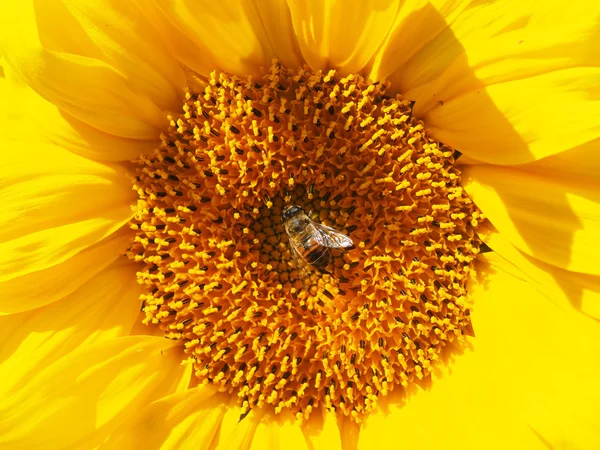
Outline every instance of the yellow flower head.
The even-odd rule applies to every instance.
[[[193,362],[197,379],[238,395],[245,415],[253,406],[271,405],[277,413],[288,408],[299,418],[308,418],[313,409],[323,406],[360,422],[366,412],[374,409],[378,397],[431,374],[431,364],[446,346],[470,327],[469,310],[465,297],[467,279],[480,243],[474,231],[482,217],[460,186],[452,150],[425,136],[423,123],[413,119],[410,101],[385,95],[386,84],[365,82],[361,76],[338,77],[335,70],[313,72],[307,67],[291,72],[275,60],[269,71],[255,79],[213,73],[203,93],[187,93],[181,116],[170,116],[170,126],[159,149],[140,159],[134,186],[140,197],[132,227],[136,232],[135,244],[129,250],[130,259],[146,263],[138,278],[146,288],[142,298],[146,324],[158,324],[168,338],[182,340]],[[317,260],[331,259],[321,273],[302,263],[301,256],[294,258],[293,236],[286,236],[281,216],[286,205],[299,205],[323,224],[345,228],[356,242],[353,249],[338,257],[322,243],[311,246]]]
[[[0,140],[5,154],[0,165],[0,392],[0,448],[209,448],[511,448],[595,448],[599,446],[600,272],[595,260],[600,240],[599,7],[593,2],[458,1],[386,0],[365,2],[270,0],[236,2],[71,0],[39,2],[0,6]]]

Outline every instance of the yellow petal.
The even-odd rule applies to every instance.
[[[443,39],[449,24],[470,4],[471,0],[407,0],[401,2],[388,32],[381,46],[375,53],[371,64],[370,77],[375,80],[387,78],[393,83],[392,89],[397,92],[404,92],[434,78],[435,73],[432,74],[425,70],[415,73],[419,69],[421,64],[437,65],[444,69],[444,62],[455,56],[455,52],[438,56],[444,58],[423,58],[419,65],[415,69],[411,61],[415,58],[436,39]],[[454,42],[446,39],[443,43],[450,44]],[[427,78],[421,80],[419,76]]]
[[[580,180],[592,183],[596,180],[600,171],[600,138],[595,140],[556,154],[531,162],[519,165],[522,170],[541,174],[547,177],[553,177],[558,171],[562,173],[567,173],[578,176]],[[487,164],[463,154],[460,157],[459,164],[464,165],[476,165]]]
[[[69,295],[84,285],[119,257],[131,243],[131,237],[129,228],[123,228],[100,242],[85,249],[63,262],[45,269],[25,274],[0,283],[0,290],[3,294],[0,298],[0,314],[12,314],[30,310],[50,304]]]
[[[134,415],[132,419],[121,425],[99,449],[104,450],[115,449],[122,450],[133,449],[156,450],[168,450],[172,449],[187,450],[193,450],[201,448],[209,448],[218,433],[227,405],[228,395],[219,393],[211,385],[187,390],[173,394],[157,400]]]
[[[0,368],[0,392],[8,392],[20,383],[25,383],[37,372],[48,366],[80,346],[128,334],[139,310],[139,299],[140,289],[135,280],[136,266],[124,260],[113,264],[88,281],[77,290],[65,298],[45,307],[30,311],[0,317]]]
[[[14,138],[19,139],[27,138],[56,145],[89,159],[112,161],[128,161],[159,146],[158,133],[155,140],[143,140],[123,138],[103,132],[79,120],[62,110],[54,104],[46,100],[30,88],[26,86],[19,90],[19,95],[14,95],[11,112],[18,112],[18,120],[14,120],[9,130]]]
[[[9,94],[8,84],[6,82],[5,74],[3,69],[1,65],[1,55],[0,57],[0,96],[3,100],[0,104],[0,110],[1,112],[5,112],[6,103],[4,100]]]
[[[226,2],[204,2],[200,7],[197,2],[189,0],[178,1],[174,0],[137,0],[139,7],[159,31],[162,39],[178,60],[201,75],[207,76],[213,71],[218,69],[235,74],[259,73],[260,67],[267,67],[275,55],[263,26],[260,15],[253,1],[245,0],[233,6]],[[281,39],[286,39],[284,34]]]
[[[343,448],[340,430],[338,426],[336,416],[332,413],[324,412],[322,417],[317,417],[318,413],[314,411],[310,418],[302,425],[302,429],[305,438],[310,448],[316,450],[339,450]]]
[[[281,62],[286,66],[290,68],[296,68],[303,64],[304,61],[293,28],[291,14],[287,4],[284,0],[257,0],[255,4],[264,25],[265,32],[274,53]]]
[[[241,408],[236,405],[235,406],[231,405],[224,414],[220,430],[215,442],[216,445],[215,450],[245,450],[249,449],[255,432],[264,415],[265,411],[259,408],[254,409],[244,418],[240,421]]]
[[[550,176],[508,167],[485,165],[471,165],[463,168],[464,186],[470,196],[491,222],[512,244],[529,255],[560,268],[579,272],[600,275],[600,267],[597,263],[596,243],[600,241],[600,180],[582,180],[575,175],[558,171]]]
[[[47,49],[94,58],[109,64],[125,77],[136,92],[149,99],[162,110],[179,110],[181,106],[182,89],[185,77],[181,68],[175,59],[168,51],[157,31],[146,21],[140,11],[129,2],[115,2],[108,0],[88,0],[82,1],[66,0],[61,2],[39,2],[36,6],[36,14],[40,36]]]
[[[347,449],[356,450],[358,447],[360,432],[363,424],[359,424],[352,420],[348,417],[339,417],[338,420],[338,424],[341,436],[341,441],[342,449],[346,450]]]
[[[598,372],[600,368],[600,326],[597,322],[573,311],[564,310],[553,305],[528,283],[510,273],[513,269],[504,270],[508,262],[494,253],[487,253],[486,257],[495,273],[491,274],[488,285],[474,291],[473,325],[475,330],[477,350],[481,365],[490,381],[490,392],[502,396],[514,415],[522,420],[542,438],[549,448],[600,448],[600,386],[598,382]]]
[[[31,140],[50,143],[64,148],[87,158],[98,160],[117,161],[129,160],[158,146],[159,139],[157,134],[154,140],[141,140],[124,138],[103,132],[77,119],[42,97],[27,85],[20,75],[10,68],[6,67],[6,87],[6,95],[2,94],[6,101],[0,105],[1,122],[0,132],[4,137],[15,140],[23,140],[24,136]]]
[[[49,43],[44,42],[43,31],[38,28],[36,7],[29,1],[20,4],[4,3],[0,11],[0,26],[3,32],[0,38],[0,50],[7,65],[17,72],[20,77],[40,95],[72,116],[104,132],[127,138],[147,140],[155,139],[166,122],[164,114],[146,95],[135,88],[135,80],[129,80],[127,76],[105,61],[91,57],[51,49]]]
[[[600,68],[573,68],[478,88],[467,92],[449,100],[440,99],[442,104],[422,116],[436,138],[478,160],[500,164],[521,164],[565,151],[573,147],[585,144],[600,137],[600,101],[594,99],[600,95]]]
[[[367,418],[360,431],[357,450],[365,450],[376,448],[437,449],[461,449],[468,450],[516,448],[520,449],[543,450],[547,448],[524,421],[512,414],[512,409],[504,402],[505,392],[496,373],[488,373],[479,361],[476,338],[473,343],[475,351],[465,349],[457,355],[449,367],[437,366],[433,380],[424,383],[424,389],[412,387],[407,397],[403,394],[395,393],[379,402],[377,410]]]
[[[154,401],[172,392],[184,370],[180,365],[182,354],[174,349],[171,341],[161,338],[137,337],[120,337],[81,347],[28,379],[23,387],[14,391],[0,399],[0,448],[39,449],[92,448],[100,443],[128,416]]]
[[[0,202],[2,206],[0,213],[0,282],[8,280],[60,264],[86,248],[100,241],[117,230],[132,217],[131,205],[135,200],[129,181],[122,171],[81,157],[60,148],[44,144],[0,141],[3,157],[0,163]]]
[[[414,112],[433,129],[437,138],[476,159],[497,164],[518,164],[560,152],[597,138],[599,131],[591,115],[599,115],[598,102],[593,100],[597,87],[598,71],[579,68],[595,66],[600,56],[600,35],[596,32],[600,8],[594,2],[578,2],[564,9],[564,2],[552,1],[542,4],[512,0],[491,3],[439,0],[428,3],[416,0],[406,2],[397,18],[389,38],[374,59],[372,77],[388,77],[395,89],[416,102]]]
[[[344,73],[353,73],[361,71],[367,64],[388,33],[398,9],[400,2],[395,0],[375,0],[356,2],[350,7],[344,2],[339,1],[303,0],[288,0],[296,37],[305,60],[313,68],[338,68]]]
[[[270,414],[265,414],[255,430],[249,449],[254,450],[313,450],[308,445],[304,437],[300,426],[291,414],[280,415],[274,416]]]
[[[18,100],[18,93],[17,86],[6,76],[6,72],[3,67],[0,67],[0,139],[13,139],[18,133],[13,132],[21,123],[21,117],[19,113],[13,106]]]
[[[557,172],[576,175],[582,181],[592,183],[597,180],[600,173],[600,138],[593,141],[561,153],[526,164],[522,166],[523,170],[539,173],[552,178]]]
[[[516,248],[500,233],[493,233],[486,238],[486,243],[493,249],[494,253],[503,259],[502,269],[526,282],[559,308],[568,311],[574,310],[600,321],[600,276],[586,274],[564,270],[538,260],[525,254]]]

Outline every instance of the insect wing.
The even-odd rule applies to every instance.
[[[312,265],[308,262],[302,254],[298,247],[299,244],[294,241],[295,240],[290,239],[290,247],[292,256],[296,264],[297,269],[302,280],[307,279],[315,270]]]
[[[291,237],[289,240],[290,246],[290,250],[293,258],[297,265],[301,262],[300,261],[304,259],[301,254],[298,248],[298,243],[296,243]]]
[[[352,239],[349,237],[328,226],[314,222],[309,225],[314,228],[312,235],[316,242],[324,247],[333,248],[346,248],[354,246]]]

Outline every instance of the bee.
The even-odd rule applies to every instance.
[[[291,253],[297,265],[306,275],[310,266],[320,272],[329,274],[327,267],[331,260],[330,249],[334,248],[339,249],[347,249],[354,246],[351,238],[328,226],[323,225],[312,220],[309,217],[301,207],[294,205],[285,208],[282,214],[282,222],[289,239],[290,245]]]

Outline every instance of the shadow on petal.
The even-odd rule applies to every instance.
[[[422,116],[426,126],[436,138],[464,153],[466,157],[473,156],[479,159],[488,152],[489,160],[502,161],[506,155],[511,155],[506,161],[517,162],[534,161],[540,157],[533,154],[529,145],[507,117],[520,114],[517,103],[512,111],[501,112],[486,89],[485,83],[478,78],[468,59],[466,50],[443,16],[432,4],[428,4],[407,14],[402,25],[395,28],[390,39],[394,44],[383,50],[389,52],[396,50],[401,36],[414,36],[431,29],[432,40],[437,38],[444,51],[424,45],[422,50],[407,59],[412,63],[403,66],[418,68],[417,59],[434,67],[427,70],[419,67],[419,72],[428,72],[436,74],[436,70],[444,72],[443,85],[439,77],[433,76],[423,84],[404,92],[401,83],[397,88],[409,99],[415,101],[414,111],[416,116]],[[542,212],[537,218],[538,227],[532,226],[531,217],[520,213],[536,205],[538,183],[532,178],[524,178],[520,192],[508,192],[494,185],[487,185],[486,189],[496,198],[493,204],[485,202],[478,204],[476,195],[474,200],[501,233],[509,232],[504,224],[509,223],[514,230],[513,237],[520,240],[527,246],[528,252],[533,257],[547,261],[546,255],[552,247],[552,264],[566,269],[572,265],[575,237],[585,227],[574,210],[567,190],[557,189],[552,198],[552,208]],[[540,238],[540,222],[555,223],[557,220],[562,224],[559,235],[551,240]],[[466,96],[456,95],[446,88],[454,84],[471,87],[472,95]],[[503,32],[522,27],[527,23],[507,22],[506,27],[497,31]],[[505,220],[494,223],[495,209],[504,208]],[[397,74],[392,76],[392,90],[394,78],[407,79],[411,76],[400,67]],[[492,170],[483,164],[477,166],[484,170]],[[486,176],[480,178],[482,184],[486,184]],[[520,204],[520,208],[510,208],[515,204]],[[557,248],[556,239],[562,244]]]

